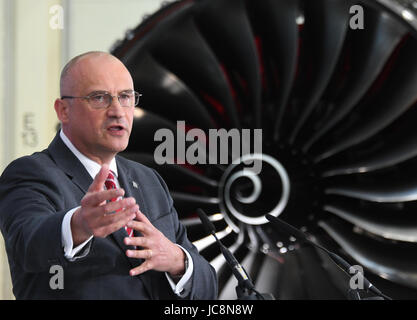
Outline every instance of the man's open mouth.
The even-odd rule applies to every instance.
[[[125,128],[124,127],[119,125],[116,125],[108,127],[108,130],[111,131],[121,131]]]

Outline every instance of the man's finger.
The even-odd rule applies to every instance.
[[[127,227],[131,228],[142,233],[144,235],[148,235],[152,232],[153,228],[152,227],[154,226],[146,224],[143,222],[132,220],[127,224]],[[137,214],[136,212],[136,216],[137,218]]]
[[[137,209],[137,204],[132,206],[114,214],[110,215],[103,216],[100,223],[99,232],[105,236],[114,232],[125,226],[130,221],[135,218],[135,212]]]
[[[135,268],[130,270],[129,274],[132,276],[135,276],[143,273],[149,270],[153,269],[153,263],[151,260],[147,259],[139,266]]]
[[[104,189],[104,184],[108,176],[109,172],[109,167],[107,164],[103,164],[100,170],[94,179],[88,190],[88,192],[95,192],[100,191]]]
[[[126,255],[131,258],[142,259],[151,259],[153,255],[153,253],[151,249],[145,249],[143,250],[126,250]]]
[[[135,205],[137,203],[136,202],[135,198],[131,197],[127,198],[124,198],[120,200],[111,202],[109,202],[99,207],[99,211],[100,209],[102,215],[114,214],[120,211],[125,208],[129,208]]]
[[[146,224],[152,225],[152,224],[146,216],[139,210],[136,215],[137,220],[140,221],[144,222]]]
[[[82,200],[81,202],[81,206],[85,207],[90,206],[98,206],[105,201],[110,201],[115,198],[122,197],[123,197],[125,192],[124,189],[121,188],[117,189],[102,190],[98,192],[88,193],[86,195]]]
[[[138,247],[147,248],[153,243],[149,240],[149,239],[142,236],[138,236],[140,237],[126,237],[124,238],[124,242],[126,245],[130,245]]]

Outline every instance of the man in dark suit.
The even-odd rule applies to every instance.
[[[0,176],[0,226],[5,242],[12,278],[14,295],[19,299],[215,299],[217,295],[217,283],[215,271],[187,238],[185,227],[180,223],[167,187],[162,179],[154,170],[118,156],[127,146],[133,122],[133,115],[139,96],[134,90],[131,75],[122,63],[112,55],[101,52],[90,52],[73,58],[63,69],[60,82],[61,98],[55,101],[55,109],[62,128],[46,150],[13,161]],[[55,270],[62,270],[61,286],[52,285]]]

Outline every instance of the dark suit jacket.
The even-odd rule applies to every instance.
[[[61,236],[61,226],[64,215],[71,209],[77,207],[92,182],[91,177],[81,163],[57,135],[47,149],[41,152],[15,160],[7,167],[0,178],[0,226],[5,242],[12,278],[14,295],[18,299],[173,299],[177,298],[173,292],[163,272],[149,271],[134,277],[129,276],[129,270],[143,261],[129,258],[124,254],[128,247],[122,242],[126,234],[124,227],[105,238],[93,238],[89,253],[84,257],[71,262],[64,257]],[[179,221],[166,185],[159,175],[153,170],[135,162],[116,156],[120,186],[126,190],[126,196],[134,196],[140,208],[154,226],[164,233],[167,238],[185,248],[190,254],[193,260],[192,290],[188,298],[195,299],[217,299],[217,278],[214,270],[187,238],[185,228]],[[50,279],[57,273],[50,267],[57,264],[63,268],[64,280],[64,288],[52,290],[50,286]]]

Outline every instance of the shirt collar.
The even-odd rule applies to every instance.
[[[96,175],[97,175],[101,168],[101,165],[94,161],[90,159],[80,152],[72,143],[69,139],[64,133],[62,129],[60,131],[60,136],[62,140],[64,143],[78,159],[83,165],[86,169],[92,178],[94,179]],[[110,163],[109,166],[110,170],[114,173],[117,178],[118,176],[117,167],[115,158],[113,158]]]

